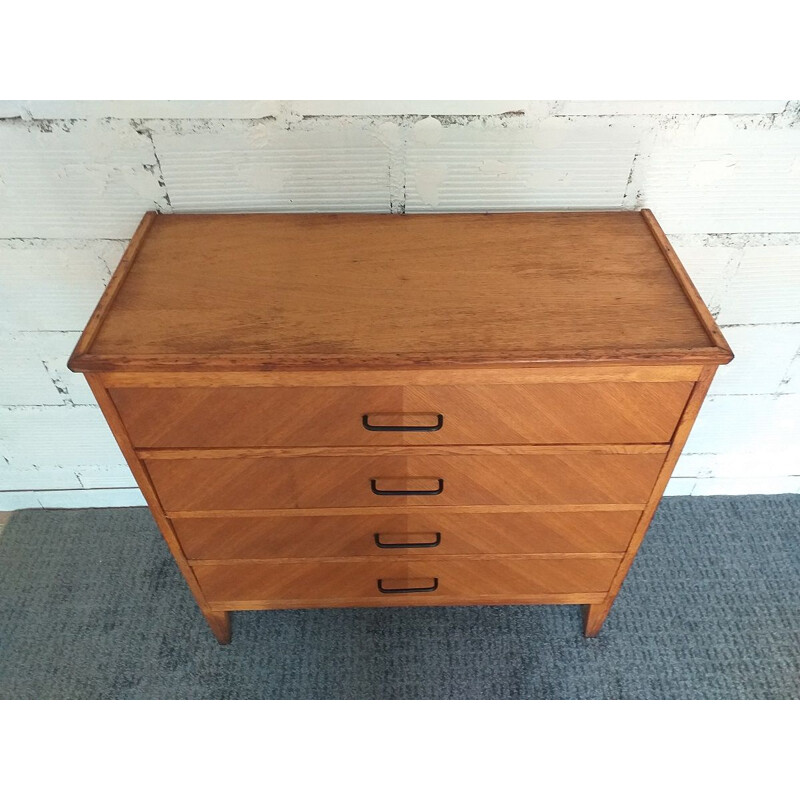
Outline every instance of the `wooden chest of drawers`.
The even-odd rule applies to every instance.
[[[230,641],[230,611],[302,607],[531,603],[583,604],[586,635],[597,634],[634,558],[717,367],[733,356],[650,211],[400,216],[362,215],[146,215],[71,357],[70,367],[86,376],[180,569],[218,640]]]

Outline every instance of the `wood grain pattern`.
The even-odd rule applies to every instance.
[[[554,383],[693,382],[700,377],[702,367],[691,364],[678,364],[635,366],[602,365],[589,365],[488,368],[475,367],[455,369],[337,370],[272,371],[268,372],[248,371],[207,372],[199,371],[172,372],[167,370],[144,372],[104,372],[104,381],[107,386],[140,388],[149,387],[171,388],[180,387],[277,387],[427,386],[452,386],[476,384],[489,385],[508,385]]]
[[[623,383],[518,385],[323,387],[111,388],[110,393],[136,448],[383,445],[416,444],[432,445],[526,443],[536,444],[587,443],[668,443],[694,384],[690,383]],[[366,428],[364,418],[370,426],[411,426],[435,428],[441,419],[441,429],[409,432],[377,431]]]
[[[155,218],[87,353],[73,357],[72,368],[85,370],[178,369],[328,369],[627,362],[634,363],[721,363],[731,358],[709,336],[641,213],[633,212],[405,215],[267,214],[241,215],[168,215]]]
[[[384,558],[397,553],[398,549],[378,547],[375,537],[384,545],[436,545],[403,549],[402,555],[433,553],[437,556],[476,554],[593,553],[624,553],[641,514],[637,511],[549,513],[483,513],[463,514],[434,511],[405,514],[374,513],[369,515],[303,516],[284,517],[272,516],[242,518],[216,517],[173,519],[172,524],[188,560],[207,560],[346,557],[361,556]]]
[[[613,580],[607,597],[600,603],[588,610],[585,619],[585,636],[592,637],[598,635],[637,553],[651,522],[676,463],[686,442],[714,376],[716,367],[706,368],[690,397],[678,426],[669,452],[660,471],[651,495],[638,523],[628,549]]]
[[[228,614],[212,610],[207,602],[183,551],[170,521],[165,514],[163,507],[148,475],[146,470],[136,455],[121,421],[102,381],[102,376],[87,375],[87,381],[108,423],[112,433],[143,495],[174,560],[185,580],[208,624],[220,644],[227,644],[230,640],[230,622]]]
[[[388,595],[377,598],[366,598],[361,600],[323,599],[284,601],[230,601],[212,602],[210,605],[213,610],[222,612],[275,610],[280,609],[315,609],[345,607],[350,608],[373,607],[408,607],[529,605],[594,605],[603,601],[606,592],[573,592],[555,594],[551,593],[518,595],[504,594],[461,597],[431,594]]]
[[[597,635],[628,572],[717,367],[733,355],[653,215],[633,212],[396,215],[145,215],[76,347],[69,368],[90,373],[89,382],[184,578],[219,642],[230,641],[232,610],[356,606],[578,603],[585,605],[585,634]],[[371,425],[443,425],[436,431],[369,431],[362,422],[366,413]]]
[[[280,458],[230,458],[145,460],[164,507],[170,511],[262,508],[367,507],[491,505],[507,503],[633,503],[647,500],[664,459],[663,453],[615,455],[571,452],[560,455],[551,454],[518,456],[476,455],[341,456]],[[373,479],[378,491],[433,491],[443,481],[441,494],[404,496],[378,495],[373,490]]]
[[[275,564],[267,562],[245,562],[227,565],[194,565],[194,571],[206,597],[214,604],[256,604],[267,607],[290,607],[323,601],[327,604],[356,605],[366,602],[377,605],[396,605],[429,600],[470,601],[490,601],[494,597],[514,597],[524,603],[524,598],[550,594],[595,593],[606,591],[619,564],[619,558],[595,559],[543,559],[528,557],[491,559],[438,560],[434,557],[427,559],[388,559],[375,563],[364,560],[331,564],[304,562],[289,564]],[[383,594],[378,590],[378,579],[387,588],[405,589],[429,586],[438,581],[436,592]]]
[[[637,444],[615,445],[601,444],[583,445],[444,445],[432,446],[418,445],[313,447],[224,448],[202,449],[183,448],[171,449],[142,449],[136,450],[140,457],[148,461],[163,460],[185,460],[232,459],[317,457],[322,458],[349,456],[361,457],[426,455],[435,456],[548,455],[587,454],[629,455],[662,454],[669,452],[670,444]]]
[[[511,504],[488,506],[452,506],[441,510],[450,515],[480,514],[484,513],[505,514],[573,513],[631,511],[641,512],[645,506],[643,502],[631,504],[616,503],[596,504],[547,504],[525,505]],[[210,515],[208,511],[171,511],[167,514],[171,520],[205,518],[210,516],[240,519],[270,517],[290,518],[296,516],[310,517],[317,516],[342,516],[375,515],[376,508],[331,508],[287,509],[258,509],[214,510]],[[391,515],[417,514],[421,510],[413,507],[398,507],[391,509]]]

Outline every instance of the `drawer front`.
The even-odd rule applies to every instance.
[[[420,602],[486,602],[496,598],[498,602],[512,602],[549,595],[566,595],[607,592],[621,558],[462,558],[391,559],[377,563],[370,560],[317,564],[305,562],[293,563],[248,562],[222,565],[194,565],[193,569],[207,600],[212,603],[276,606],[371,604],[378,605],[406,605]]]
[[[353,507],[526,505],[597,504],[637,504],[646,502],[664,459],[664,453],[616,454],[571,451],[558,453],[523,455],[418,455],[249,457],[152,458],[145,461],[165,511]]]
[[[244,517],[179,518],[172,521],[184,552],[190,560],[305,558],[324,558],[364,556],[386,559],[401,554],[436,555],[568,553],[621,553],[626,550],[641,513],[636,511],[536,512],[480,513],[466,509],[464,513],[449,511],[418,512],[399,514],[359,514]]]
[[[663,383],[601,382],[506,385],[309,387],[113,388],[109,390],[135,448],[380,445],[417,444],[523,444],[664,443],[670,441],[693,384],[689,382]],[[405,431],[391,430],[398,427],[413,428]]]

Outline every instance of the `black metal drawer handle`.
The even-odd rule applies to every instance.
[[[430,426],[388,426],[374,425],[369,423],[369,414],[362,415],[362,424],[365,429],[370,431],[397,432],[431,432],[440,430],[443,425],[443,414],[437,414],[437,424]]]
[[[425,587],[402,588],[396,589],[388,589],[383,587],[383,579],[378,579],[377,586],[379,592],[387,594],[402,594],[435,592],[438,588],[438,578],[433,578],[433,586]]]
[[[434,540],[430,542],[408,543],[385,543],[380,540],[381,534],[375,532],[374,537],[375,543],[377,547],[385,549],[402,549],[425,548],[431,548],[439,546],[441,542],[441,533],[436,531]]]
[[[438,495],[443,492],[444,484],[444,479],[438,478],[438,488],[430,490],[382,490],[377,488],[377,479],[370,479],[371,490],[375,495],[384,496],[429,496]]]

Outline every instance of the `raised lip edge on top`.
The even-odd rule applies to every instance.
[[[225,355],[213,354],[95,355],[89,352],[135,260],[143,241],[159,212],[149,211],[145,213],[97,304],[67,363],[72,372],[144,371],[275,371],[328,371],[360,369],[402,369],[521,366],[533,368],[545,366],[573,366],[577,364],[637,365],[690,363],[708,365],[729,363],[735,356],[651,210],[644,207],[638,211],[604,210],[583,213],[640,213],[712,346],[702,348],[653,350],[624,349],[568,352],[562,351],[492,360],[481,354],[461,354],[456,357],[432,359],[429,354],[408,354],[405,358],[381,356],[372,361],[360,358],[357,365],[339,356],[313,354],[299,357],[295,354],[262,356],[254,354]],[[242,216],[242,214],[215,214],[212,216]],[[571,213],[551,212],[521,212],[522,213]],[[201,216],[195,214],[163,216]]]

